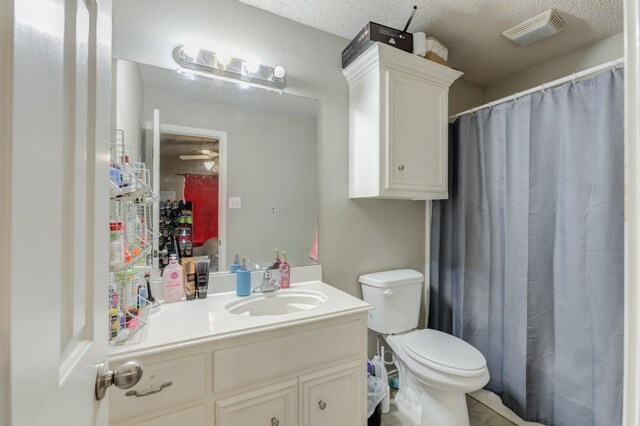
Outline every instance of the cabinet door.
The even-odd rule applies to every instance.
[[[216,426],[294,426],[298,425],[297,416],[297,385],[296,380],[291,381],[220,400],[216,401]]]
[[[387,192],[400,191],[435,195],[433,198],[447,198],[447,124],[448,88],[415,75],[394,69],[385,71],[385,90],[386,126],[384,147],[387,160],[383,163],[384,173],[383,189]]]
[[[300,378],[300,422],[306,426],[319,426],[358,425],[362,424],[363,418],[365,399],[363,388],[363,368],[361,362],[356,362],[326,371],[308,375]]]

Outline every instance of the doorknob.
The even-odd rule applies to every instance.
[[[122,364],[114,371],[108,369],[104,363],[98,364],[98,371],[96,381],[95,394],[97,400],[102,400],[106,394],[107,388],[113,384],[120,389],[128,389],[136,385],[143,375],[143,366],[138,360],[131,360]]]

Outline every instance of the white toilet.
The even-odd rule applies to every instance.
[[[482,388],[490,379],[484,356],[474,347],[458,338],[438,331],[417,329],[424,276],[415,270],[395,270],[363,275],[358,278],[362,285],[364,300],[374,307],[368,317],[368,328],[383,335],[396,356],[399,368],[400,390],[396,396],[396,402],[401,412],[421,426],[469,426],[469,420],[465,394]]]

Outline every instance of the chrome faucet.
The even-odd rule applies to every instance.
[[[272,278],[271,269],[265,269],[263,277],[260,286],[253,289],[253,293],[263,293],[274,292],[280,289],[280,288],[276,283],[275,279]]]

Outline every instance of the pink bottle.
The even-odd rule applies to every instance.
[[[182,266],[178,264],[176,255],[172,254],[170,257],[170,263],[165,268],[162,276],[163,296],[165,302],[176,302],[181,300],[185,296],[184,289],[184,275]]]
[[[280,278],[280,282],[279,284],[281,289],[285,289],[290,288],[290,266],[287,261],[287,253],[282,251],[282,257],[281,262],[279,266]]]

